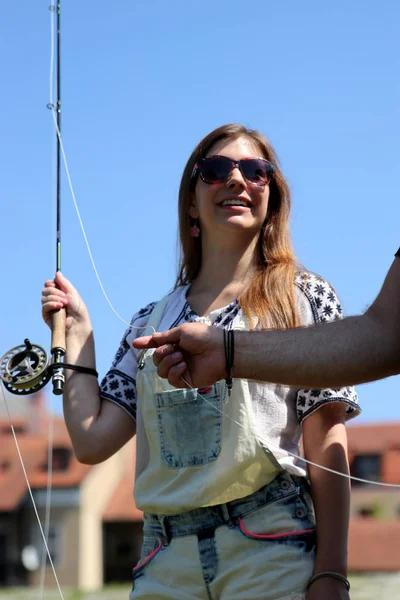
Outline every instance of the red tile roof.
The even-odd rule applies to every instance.
[[[18,455],[14,439],[12,435],[8,420],[0,419],[1,442],[0,449],[0,511],[11,511],[15,509],[27,493],[27,487]],[[48,432],[41,435],[34,435],[24,432],[16,434],[17,440],[30,484],[32,488],[42,488],[47,486],[47,472],[46,468],[48,448]],[[71,487],[78,486],[92,467],[79,463],[73,454],[71,442],[63,419],[54,416],[54,447],[63,447],[71,450],[71,457],[67,469],[63,471],[53,470],[52,483],[53,487]],[[13,426],[22,427],[26,432],[28,428],[26,419],[13,419]]]
[[[388,422],[390,423],[348,425],[347,432],[349,448],[352,453],[366,454],[381,453],[387,450],[395,448],[400,449],[400,422]]]

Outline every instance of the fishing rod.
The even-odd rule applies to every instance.
[[[55,5],[56,15],[56,45],[57,49],[56,56],[56,98],[55,105],[49,108],[56,111],[56,137],[57,147],[56,170],[56,272],[61,271],[61,145],[60,141],[61,131],[61,55],[60,51],[61,41],[61,9],[60,2]],[[52,319],[52,328],[51,351],[54,365],[61,365],[66,349],[65,335],[66,315],[66,308],[61,308],[54,312]],[[53,370],[52,379],[53,393],[60,396],[63,392],[65,379],[64,368],[58,367]]]
[[[63,307],[52,314],[51,361],[46,351],[41,345],[33,344],[26,338],[23,345],[16,346],[3,355],[0,360],[0,378],[9,392],[18,395],[31,394],[38,391],[46,385],[51,377],[54,395],[63,395],[65,379],[64,369],[70,367],[62,361],[66,351],[65,331],[66,317],[66,311]],[[57,145],[56,168],[56,272],[61,271],[61,127],[61,1],[50,6],[49,10],[55,12],[56,30],[56,96],[53,103],[52,93],[50,89],[50,101],[46,107],[52,111],[56,127],[56,141]]]

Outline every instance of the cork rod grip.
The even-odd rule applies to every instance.
[[[64,355],[66,348],[66,336],[65,332],[66,324],[66,312],[65,307],[54,312],[52,318],[52,328],[51,349],[52,353],[56,348],[62,350]]]

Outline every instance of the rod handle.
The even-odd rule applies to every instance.
[[[51,349],[52,354],[55,349],[60,349],[60,350],[64,356],[66,349],[66,335],[65,331],[66,327],[66,308],[62,308],[55,311],[52,316],[52,326]]]

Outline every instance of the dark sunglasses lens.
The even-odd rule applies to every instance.
[[[241,166],[242,172],[245,178],[249,181],[253,183],[260,184],[267,184],[271,179],[273,168],[272,164],[267,161],[262,160],[258,159],[243,159],[241,162]]]
[[[221,182],[227,179],[232,169],[232,165],[231,161],[227,158],[223,157],[211,157],[209,158],[205,158],[200,161],[199,164],[200,173],[203,180],[207,183],[214,183]]]

